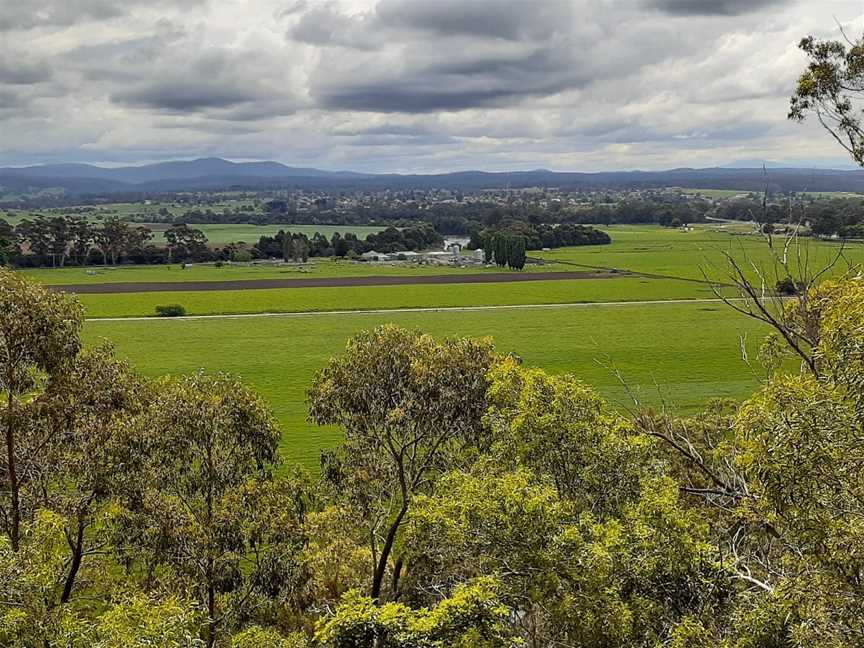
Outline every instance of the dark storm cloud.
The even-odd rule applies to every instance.
[[[187,112],[210,108],[223,108],[235,106],[253,100],[254,96],[241,88],[218,84],[200,80],[189,79],[173,81],[158,81],[130,90],[119,91],[110,96],[113,102],[140,108],[149,108],[174,112]]]
[[[83,72],[92,78],[102,78],[121,88],[110,93],[110,99],[114,104],[175,114],[205,113],[208,117],[231,121],[253,121],[291,113],[297,107],[286,84],[280,83],[280,61],[256,51],[206,48],[198,52],[190,52],[184,41],[168,47],[159,46],[165,39],[158,39],[152,42],[127,43],[122,49],[124,65],[92,68]],[[175,33],[171,38],[181,37]]]
[[[547,38],[559,30],[567,31],[574,18],[576,5],[570,0],[549,0],[542,2],[513,2],[509,0],[438,0],[434,3],[411,0],[382,0],[371,13],[351,16],[342,13],[332,4],[318,4],[303,13],[300,19],[289,31],[290,38],[315,45],[348,47],[364,50],[378,49],[390,40],[413,40],[412,32],[419,32],[415,38],[467,36],[482,39],[495,39],[514,41]]]
[[[554,51],[542,50],[532,52],[486,56],[464,60],[444,60],[435,62],[409,61],[403,70],[393,71],[382,68],[380,76],[372,75],[366,79],[348,78],[324,79],[312,86],[314,95],[324,107],[363,111],[418,113],[461,110],[470,108],[494,106],[522,98],[548,95],[585,83],[586,79],[567,62],[560,59]]]
[[[323,109],[392,113],[426,113],[502,107],[584,88],[597,80],[624,79],[641,68],[702,45],[708,41],[672,25],[667,21],[635,10],[633,5],[615,0],[552,0],[545,2],[514,2],[510,0],[441,0],[437,2],[419,2],[412,0],[382,0],[373,10],[362,13],[342,13],[335,4],[317,5],[305,13],[288,33],[289,37],[320,46],[323,52],[316,67],[310,71],[309,95]]]
[[[512,40],[547,35],[560,27],[565,29],[573,16],[575,5],[571,0],[548,0],[544,2],[513,2],[509,0],[439,0],[435,2],[418,2],[414,0],[384,0],[376,6],[376,14],[383,24],[396,27],[424,30],[446,35],[462,34],[486,38],[498,38]]]
[[[657,9],[672,15],[691,16],[735,16],[759,11],[772,6],[789,3],[789,0],[646,0],[645,5],[649,8]]]

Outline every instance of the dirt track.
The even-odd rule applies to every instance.
[[[600,279],[619,277],[625,273],[593,272],[550,272],[465,274],[402,276],[385,276],[322,278],[241,280],[211,282],[204,281],[188,282],[157,282],[147,283],[127,282],[92,284],[71,284],[50,286],[55,290],[80,294],[98,294],[152,292],[182,292],[302,288],[415,285],[448,284],[503,283],[534,281]]]

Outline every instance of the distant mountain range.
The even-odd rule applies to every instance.
[[[307,177],[348,178],[364,177],[363,174],[348,172],[333,172],[310,168],[290,167],[273,161],[237,163],[218,158],[204,158],[190,161],[171,161],[140,166],[108,168],[85,164],[57,164],[34,166],[19,168],[0,168],[0,176],[9,176],[58,179],[95,179],[130,184],[141,184],[151,182],[192,180],[210,177],[256,178],[284,178]]]
[[[767,188],[778,191],[829,191],[864,192],[864,170],[848,170],[762,167],[740,168],[719,167],[698,169],[682,168],[663,171],[634,171],[587,173],[556,172],[543,169],[515,172],[494,172],[468,171],[429,175],[371,174],[292,167],[275,162],[255,162],[237,163],[217,158],[207,158],[189,161],[173,161],[141,166],[107,168],[84,164],[59,164],[0,168],[0,194],[30,194],[51,189],[70,197],[92,194],[123,194],[136,195],[189,190],[288,188],[365,190],[443,188],[469,190],[531,187],[536,186],[578,189],[675,187],[761,191]]]

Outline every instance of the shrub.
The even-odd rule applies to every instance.
[[[792,277],[787,277],[776,282],[775,290],[779,295],[792,296],[799,294],[800,291],[799,286]]]
[[[186,315],[186,311],[185,307],[179,304],[171,304],[167,305],[157,305],[155,309],[157,316],[164,317],[177,317]]]

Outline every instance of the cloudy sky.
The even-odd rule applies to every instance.
[[[803,35],[838,36],[838,22],[856,36],[864,29],[864,3],[860,0],[93,0],[0,0],[0,166],[53,162],[132,163],[211,156],[233,159],[275,159],[292,165],[368,171],[432,172],[474,168],[493,170],[543,168],[578,171],[723,165],[751,159],[819,166],[849,164],[834,143],[814,126],[786,122],[788,98],[805,63],[795,46]]]

